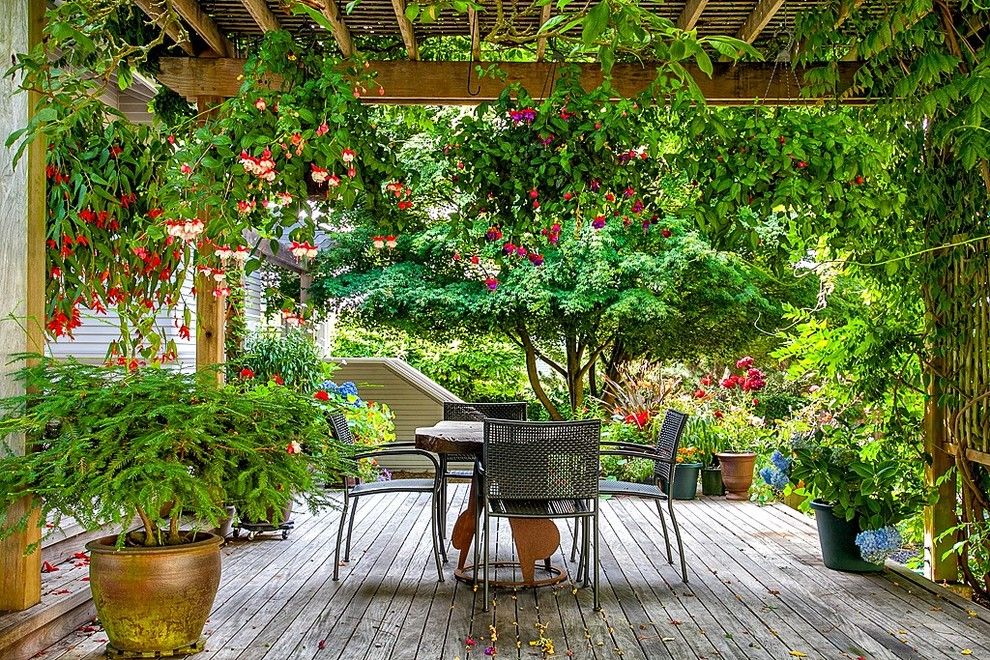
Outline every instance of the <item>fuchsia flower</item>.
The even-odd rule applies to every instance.
[[[191,166],[187,163],[183,163],[180,168],[181,173],[187,175],[191,174],[192,170]]]
[[[712,384],[713,380],[712,376],[708,374],[704,375],[700,380],[701,385],[708,386]]]
[[[669,228],[665,228],[661,231],[661,235],[665,238],[669,238],[673,235],[672,234],[671,230]]]
[[[629,198],[633,197],[635,194],[635,189],[630,186],[625,189],[624,193],[624,197],[628,199]]]
[[[319,137],[325,135],[330,130],[328,125],[324,120],[315,131],[315,135]]]
[[[313,163],[311,166],[311,177],[314,183],[319,184],[326,183],[330,176],[330,172],[327,169],[320,167]]]
[[[741,369],[747,369],[751,368],[754,363],[754,359],[750,356],[745,356],[736,361],[736,368]]]
[[[599,230],[605,227],[606,223],[606,217],[603,215],[599,215],[595,217],[592,223],[592,227]]]
[[[499,284],[497,278],[490,277],[485,280],[486,287],[491,291],[495,291]]]
[[[257,204],[252,200],[248,201],[242,200],[237,201],[237,209],[239,214],[244,215],[250,214],[255,208]]]
[[[255,106],[258,111],[263,112],[267,109],[267,104],[263,98],[260,98],[255,101]]]
[[[316,257],[318,250],[317,246],[308,242],[309,241],[302,242],[292,241],[290,250],[297,260],[304,258],[312,258]]]
[[[589,188],[593,191],[596,192],[600,189],[601,183],[598,179],[592,179],[589,184]]]
[[[530,262],[535,266],[541,266],[544,262],[544,257],[537,253],[533,252],[528,255]]]
[[[487,240],[493,242],[501,239],[503,235],[501,230],[497,227],[491,226],[487,231],[485,236]]]
[[[632,205],[631,210],[634,214],[638,214],[642,212],[644,208],[644,204],[640,199],[636,199]]]
[[[355,152],[349,148],[344,148],[341,155],[342,160],[345,164],[349,164],[353,162],[356,156]]]
[[[397,244],[397,238],[393,235],[389,235],[385,237],[385,244],[387,248],[392,249],[396,248]]]
[[[287,453],[292,454],[297,454],[302,452],[302,448],[301,444],[296,441],[291,441],[286,447]]]
[[[376,249],[383,249],[385,246],[385,238],[382,236],[374,236],[372,240],[373,247]]]
[[[511,120],[517,125],[524,123],[531,124],[536,119],[536,110],[529,108],[526,108],[518,110],[510,110],[508,114]]]

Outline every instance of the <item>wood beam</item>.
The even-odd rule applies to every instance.
[[[352,36],[348,27],[344,21],[335,0],[323,0],[321,10],[328,21],[331,24],[334,38],[344,56],[348,57],[354,54],[355,50]]]
[[[268,6],[265,0],[240,0],[257,25],[266,33],[281,29],[281,25],[278,19]]]
[[[683,9],[677,21],[677,27],[683,30],[692,30],[695,26],[700,18],[709,0],[688,0]]]
[[[0,397],[22,394],[21,383],[13,379],[11,372],[24,364],[16,355],[25,352],[41,354],[44,350],[46,255],[45,251],[47,198],[45,170],[46,142],[39,137],[28,147],[25,158],[13,168],[11,150],[0,147],[0,316],[24,320],[0,323]],[[25,610],[41,601],[41,527],[38,507],[31,497],[23,497],[6,514],[11,521],[28,515],[26,528],[0,541],[0,611]],[[5,11],[0,12],[0,58],[5,62],[42,41],[46,0],[17,0],[4,3]],[[40,98],[37,93],[19,94],[16,79],[9,76],[0,79],[0,134],[7,134],[27,124]],[[27,437],[14,435],[0,439],[0,443],[18,454],[30,450]],[[28,555],[27,549],[34,546],[36,550]]]
[[[225,331],[226,319],[226,299],[215,294],[219,283],[209,273],[197,273],[195,282],[196,286],[196,370],[215,368],[224,362]],[[204,95],[197,99],[197,105],[200,115],[204,121],[215,111],[215,107],[223,101],[221,97]],[[223,371],[218,369],[217,375],[218,381],[223,382]]]
[[[543,61],[544,60],[547,41],[546,37],[537,38],[536,55],[537,61]],[[540,22],[540,28],[550,19],[552,7],[550,3],[543,5]]]
[[[471,44],[471,59],[474,61],[481,61],[481,46],[480,23],[478,13],[476,9],[469,7],[468,11],[469,29]]]
[[[783,5],[786,0],[760,0],[747,18],[737,34],[737,38],[750,44],[754,42]]]
[[[164,0],[134,0],[134,4],[140,8],[174,43],[186,53],[193,56],[197,54],[185,30],[175,17],[166,7]]]
[[[169,0],[172,7],[181,17],[206,43],[210,47],[214,54],[220,57],[229,57],[233,55],[235,50],[232,43],[221,33],[216,23],[202,8],[196,0]]]
[[[406,49],[408,60],[419,60],[418,46],[412,22],[405,16],[406,6],[406,0],[392,0],[392,5],[403,41]]]
[[[475,105],[480,102],[497,99],[508,83],[518,82],[533,94],[540,95],[553,87],[548,84],[550,77],[559,78],[561,66],[551,63],[498,63],[507,76],[504,81],[485,76],[477,81],[481,91],[476,95],[469,94],[465,83],[469,68],[477,65],[464,61],[413,62],[398,60],[369,63],[385,93],[362,98],[367,103],[403,104]],[[687,67],[707,101],[714,105],[751,105],[759,95],[761,104],[780,105],[806,105],[819,103],[821,99],[800,98],[804,68],[782,76],[773,63],[757,63],[716,63],[712,78],[694,67]],[[238,93],[245,60],[224,58],[161,58],[158,80],[184,97],[192,99],[210,94],[232,98]],[[612,83],[618,93],[625,97],[637,96],[655,80],[657,68],[621,62],[614,67]],[[587,90],[599,86],[604,78],[598,64],[581,64],[581,83]],[[838,64],[840,94],[848,90],[860,63],[844,62]],[[865,99],[852,92],[842,101],[848,104],[864,104]]]

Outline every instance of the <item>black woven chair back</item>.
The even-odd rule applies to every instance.
[[[483,421],[487,418],[513,420],[527,420],[527,402],[478,403],[456,402],[443,402],[443,420],[448,421]]]
[[[657,440],[657,453],[663,459],[671,462],[668,464],[659,462],[655,464],[654,479],[672,480],[679,444],[688,419],[688,415],[678,411],[667,409]]]
[[[599,472],[598,448],[600,443],[601,425],[599,421],[552,422],[533,422],[490,419],[484,422],[484,464],[486,486],[489,498],[523,500],[584,499],[597,497]]]
[[[334,437],[339,441],[348,444],[354,444],[355,439],[348,425],[345,416],[341,413],[335,412],[330,414],[330,421]]]

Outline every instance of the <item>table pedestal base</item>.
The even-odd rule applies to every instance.
[[[546,575],[546,577],[529,581],[522,580],[516,581],[501,579],[493,579],[488,583],[495,588],[535,588],[551,586],[564,582],[568,577],[567,569],[551,564],[549,568],[541,563],[536,566],[536,575]],[[522,566],[519,562],[511,561],[489,561],[489,571],[493,572],[499,569],[503,571],[511,569],[522,572]],[[463,582],[471,584],[474,582],[474,576],[473,565],[467,565],[462,568],[455,569],[454,574],[455,578]],[[480,586],[483,575],[479,566],[478,582]]]

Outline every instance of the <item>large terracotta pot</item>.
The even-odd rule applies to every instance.
[[[115,549],[116,536],[106,537],[88,543],[86,547],[91,553],[90,584],[98,617],[108,636],[110,645],[116,651],[155,657],[195,651],[216,595],[221,575],[220,549],[223,539],[210,533],[198,533],[193,543],[167,547]]]
[[[722,479],[727,491],[726,499],[735,500],[749,500],[749,490],[753,481],[754,469],[756,454],[752,452],[724,452],[716,454],[722,469]]]

